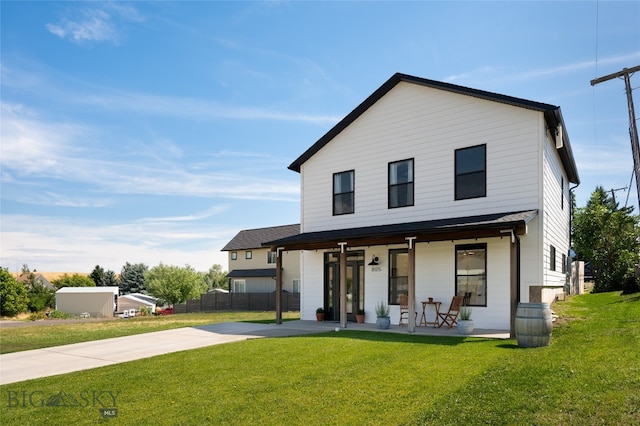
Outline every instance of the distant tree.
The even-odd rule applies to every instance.
[[[28,264],[24,264],[22,265],[21,274],[27,274],[31,273],[30,268],[29,270]]]
[[[146,293],[145,275],[148,270],[148,266],[142,263],[134,264],[127,262],[123,267],[121,271],[120,282],[120,294],[141,293]]]
[[[37,275],[34,280],[30,282],[27,287],[28,303],[28,307],[31,312],[37,312],[47,308],[55,308],[55,291],[46,287]]]
[[[58,289],[65,287],[95,287],[95,283],[92,279],[87,276],[78,274],[77,273],[70,276],[66,273],[61,277],[50,282]]]
[[[572,238],[578,259],[590,262],[593,268],[595,281],[594,292],[621,290],[626,280],[634,274],[634,265],[640,261],[640,217],[633,215],[633,207],[621,208],[600,185],[595,190],[584,208],[575,209],[572,225]]]
[[[14,316],[27,310],[28,306],[28,299],[27,292],[24,285],[18,282],[13,275],[9,272],[8,268],[0,268],[0,316]]]
[[[97,286],[105,286],[105,274],[104,270],[100,265],[96,265],[92,272],[91,272],[89,276],[94,282],[96,287]]]
[[[161,264],[151,269],[146,275],[147,288],[150,294],[161,301],[172,305],[184,302],[189,299],[197,298],[207,290],[207,285],[202,275],[188,265],[183,267],[172,266]]]
[[[226,274],[223,270],[221,265],[215,263],[206,273],[202,273],[204,281],[207,286],[207,291],[216,288],[223,288],[228,287],[227,279],[226,278]]]
[[[117,276],[114,271],[110,270],[107,270],[104,274],[104,280],[105,286],[119,286],[119,281]]]

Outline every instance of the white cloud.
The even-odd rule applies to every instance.
[[[539,78],[551,75],[557,75],[592,69],[598,67],[626,65],[632,63],[640,58],[640,51],[630,53],[621,55],[602,58],[597,61],[593,60],[589,60],[561,65],[545,68],[540,68],[529,71],[519,72],[504,68],[490,66],[486,66],[467,72],[451,75],[445,78],[445,81],[450,82],[486,79],[490,82],[520,82]]]
[[[224,119],[285,121],[302,122],[322,125],[335,124],[343,117],[333,116],[313,115],[280,111],[269,109],[249,107],[238,107],[200,99],[152,95],[132,92],[121,92],[114,94],[94,95],[78,94],[73,101],[79,104],[87,104],[113,111],[128,111],[137,113],[196,119]]]
[[[299,186],[294,176],[290,179],[282,180],[236,172],[233,159],[228,159],[214,169],[203,167],[200,159],[193,165],[178,158],[168,160],[155,155],[139,158],[130,158],[126,161],[105,157],[103,152],[91,148],[87,141],[92,139],[98,131],[75,123],[60,123],[43,121],[34,113],[16,105],[2,104],[1,150],[2,183],[36,177],[61,180],[89,186],[102,193],[99,204],[105,203],[108,194],[136,194],[220,197],[239,199],[270,200],[297,202],[299,197]],[[39,195],[32,203],[40,204],[47,200],[53,205],[96,205],[85,199],[51,193],[47,196]],[[174,156],[179,149],[168,141],[164,140],[159,144]],[[239,157],[244,157],[249,154],[244,152]]]
[[[69,10],[68,13],[73,16],[70,18],[64,18],[58,23],[50,23],[45,26],[51,33],[61,38],[80,44],[87,42],[108,42],[119,43],[123,37],[124,28],[124,24],[128,22],[141,22],[145,20],[140,14],[137,9],[130,5],[115,3],[107,3],[98,5],[101,7],[84,8],[76,10]]]
[[[87,220],[26,215],[2,215],[2,244],[0,250],[2,266],[14,270],[25,264],[40,271],[59,271],[90,272],[96,264],[118,272],[126,262],[135,263],[144,263],[151,267],[161,263],[179,265],[189,264],[197,270],[206,271],[212,264],[220,264],[227,269],[227,255],[219,250],[236,234],[237,230],[217,227],[200,221],[186,222],[179,226],[174,222],[150,222],[143,220],[130,223],[100,224]]]

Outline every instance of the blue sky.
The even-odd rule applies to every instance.
[[[582,182],[576,190],[578,205],[583,205],[598,184],[609,190],[629,186],[633,165],[628,130],[628,116],[623,80],[613,80],[591,88],[590,79],[640,64],[640,2],[82,2],[0,2],[1,27],[1,265],[13,271],[25,264],[38,270],[90,272],[96,264],[119,273],[124,263],[190,265],[203,272],[215,263],[227,268],[226,254],[219,251],[240,229],[299,223],[299,175],[286,167],[396,71],[561,106]],[[628,204],[638,205],[633,181]],[[618,190],[615,197],[624,204],[628,192]],[[640,87],[639,75],[632,77],[633,87]]]

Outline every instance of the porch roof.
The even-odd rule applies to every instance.
[[[276,268],[264,268],[262,269],[235,269],[229,272],[226,276],[228,278],[245,278],[268,277],[276,277]]]
[[[272,250],[281,247],[287,250],[305,250],[335,248],[338,242],[346,242],[349,247],[395,244],[406,243],[406,237],[416,237],[415,242],[441,241],[474,238],[506,236],[505,231],[513,231],[518,235],[524,235],[527,231],[527,225],[538,213],[537,209],[517,212],[500,213],[423,221],[332,230],[304,233],[264,243],[265,246],[270,246]]]

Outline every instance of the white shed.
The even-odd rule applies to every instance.
[[[157,299],[145,294],[137,293],[133,293],[120,296],[118,300],[117,311],[122,312],[125,310],[129,310],[133,309],[139,312],[143,306],[144,307],[148,308],[150,312],[156,312]]]
[[[116,308],[117,300],[119,293],[119,289],[116,285],[109,287],[63,287],[56,292],[56,310],[73,315],[79,315],[83,313],[89,313],[92,318],[112,318]]]

